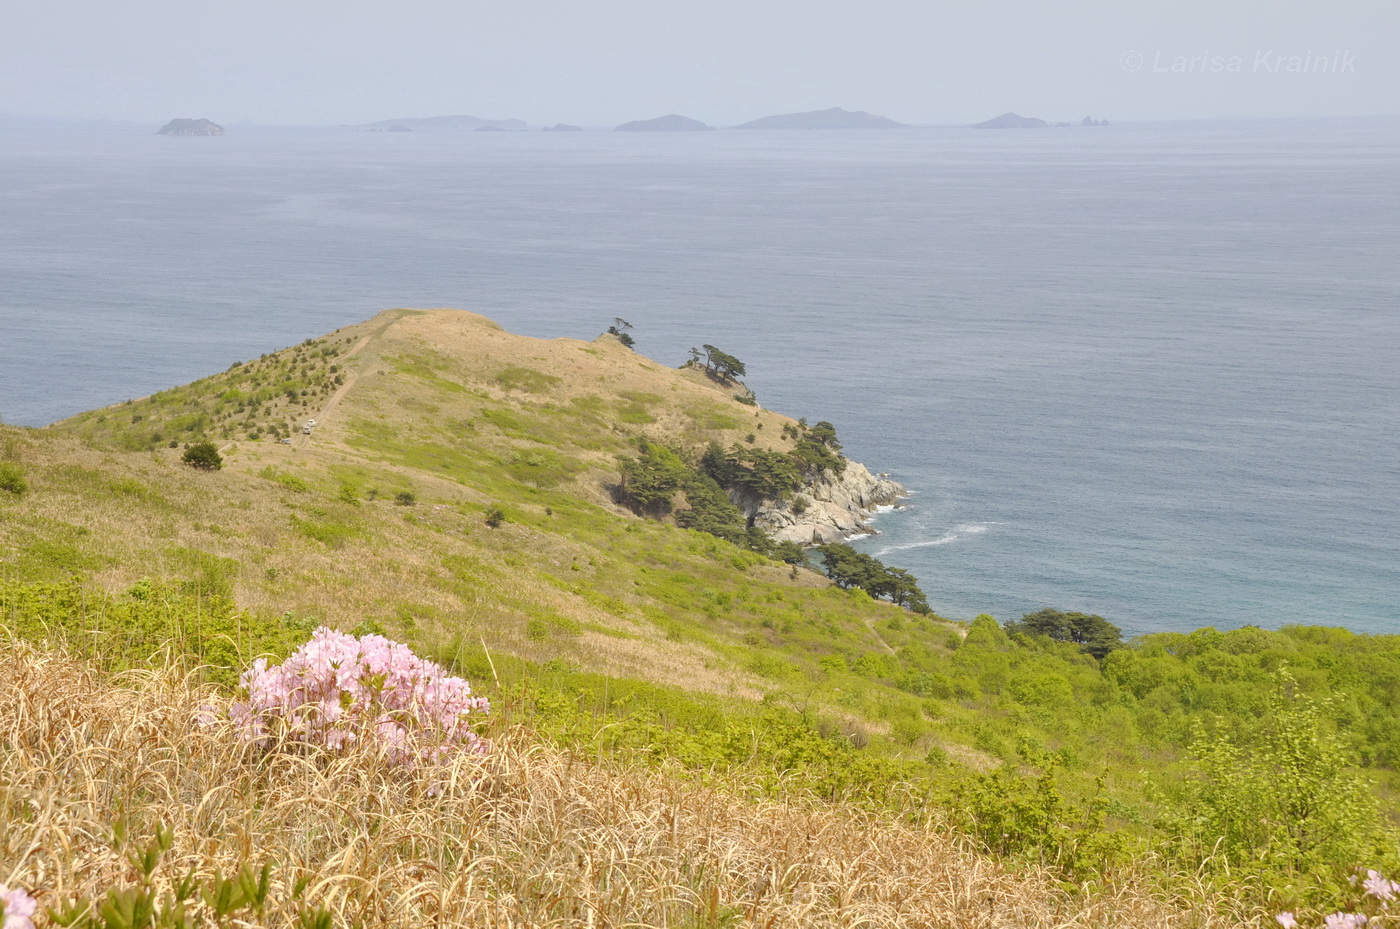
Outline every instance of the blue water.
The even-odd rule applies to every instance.
[[[376,134],[323,130],[250,130],[213,139],[174,139],[123,131],[0,131],[0,418],[34,425],[185,381],[395,306],[459,306],[487,314],[517,333],[592,338],[618,315],[633,322],[640,351],[671,364],[705,341],[741,357],[765,406],[836,423],[851,455],[900,479],[916,492],[907,509],[880,517],[881,534],[860,546],[916,573],[937,610],[961,618],[987,611],[1003,619],[1046,605],[1100,612],[1130,631],[1312,622],[1400,633],[1400,120],[1154,125],[1034,132],[582,134]]]

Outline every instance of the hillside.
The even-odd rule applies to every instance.
[[[676,576],[724,578],[734,568],[715,540],[634,518],[609,498],[619,456],[633,451],[640,435],[698,445],[712,439],[731,446],[753,431],[757,448],[779,447],[787,417],[747,406],[697,372],[672,370],[635,354],[609,336],[592,343],[514,337],[482,317],[454,311],[396,311],[183,387],[73,418],[44,431],[42,450],[88,473],[87,481],[34,482],[55,494],[53,513],[84,511],[73,558],[117,590],[164,564],[173,576],[196,552],[213,553],[229,568],[224,581],[241,608],[307,613],[349,627],[370,617],[396,628],[405,614],[419,632],[461,636],[463,619],[493,647],[537,657],[571,656],[610,673],[631,673],[756,694],[762,688],[712,650],[665,633],[670,622],[692,622],[693,595],[668,608]],[[180,466],[178,443],[208,436],[223,444],[228,463],[217,475],[200,475]],[[156,497],[189,520],[172,538],[141,516]],[[745,566],[759,578],[806,593],[826,584],[809,574],[794,582],[783,567]],[[132,463],[57,441],[60,435],[148,453]],[[526,627],[538,619],[569,630],[542,646],[528,636]],[[619,562],[653,567],[641,597]],[[484,526],[481,515],[497,503],[507,508],[509,520],[498,530]],[[343,577],[376,576],[374,590],[344,591]],[[132,481],[130,495],[102,495],[102,481]],[[104,506],[73,505],[96,490]],[[31,513],[43,513],[46,495],[34,494]],[[416,506],[396,505],[399,493],[413,493]],[[310,436],[298,429],[308,418],[319,422]]]
[[[1392,863],[1396,736],[1400,639],[1305,627],[1152,635],[1125,644],[1102,618],[1063,614],[957,624],[832,584],[821,572],[679,524],[700,499],[683,481],[645,508],[628,505],[626,474],[649,459],[698,475],[715,450],[732,450],[720,465],[781,462],[796,452],[840,448],[830,423],[811,426],[760,406],[741,383],[646,359],[609,334],[590,342],[516,337],[485,318],[457,310],[395,310],[189,384],[80,415],[42,430],[0,427],[0,625],[25,641],[58,641],[102,673],[171,662],[224,686],[257,654],[285,655],[318,625],[391,635],[465,675],[498,705],[528,751],[573,752],[626,771],[659,766],[686,783],[728,779],[767,803],[798,795],[883,816],[914,817],[986,854],[1089,889],[1142,881],[1166,894],[1184,893],[1175,875],[1190,872],[1200,894],[1239,914],[1344,900],[1351,868]],[[184,446],[205,438],[221,447],[223,469],[202,472],[181,463]],[[750,515],[792,514],[795,500],[836,479],[831,468],[803,491]],[[1305,745],[1295,769],[1271,762],[1282,743]],[[1288,805],[1302,789],[1316,799],[1298,827]],[[1178,924],[1205,924],[1188,906]]]

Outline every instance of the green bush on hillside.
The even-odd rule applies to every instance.
[[[180,458],[186,465],[201,470],[211,471],[221,469],[224,460],[212,442],[199,442],[186,449]]]
[[[1105,658],[1110,651],[1122,647],[1122,638],[1120,629],[1100,616],[1074,612],[1067,613],[1049,608],[1023,615],[1020,620],[1007,623],[1005,628],[1008,633],[1047,637],[1056,641],[1074,643],[1080,646],[1081,650],[1099,659]]]
[[[833,543],[818,547],[826,573],[842,589],[860,589],[877,599],[885,599],[918,613],[926,614],[932,612],[914,576],[904,569],[888,567],[874,557],[857,551],[849,545],[842,543]]]
[[[23,471],[20,466],[11,462],[0,462],[0,491],[17,496],[22,496],[28,492],[29,486]]]
[[[1188,866],[1205,862],[1214,874],[1290,890],[1306,903],[1323,904],[1346,889],[1349,869],[1361,863],[1373,868],[1394,868],[1399,858],[1392,837],[1385,834],[1371,783],[1354,768],[1355,755],[1325,717],[1332,699],[1317,700],[1296,693],[1296,683],[1286,668],[1271,675],[1276,688],[1255,734],[1236,734],[1220,719],[1199,723],[1190,748],[1192,778],[1186,796],[1161,825]]]
[[[623,501],[637,512],[654,516],[663,516],[671,512],[672,498],[692,473],[690,468],[674,451],[656,443],[640,440],[638,457],[623,462],[619,492]]]

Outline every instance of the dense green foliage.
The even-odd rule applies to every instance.
[[[671,513],[673,496],[692,475],[692,470],[676,452],[659,444],[641,440],[639,447],[640,453],[637,458],[626,460],[622,463],[620,492],[625,502],[636,511],[648,515],[659,516]]]
[[[842,589],[861,589],[875,599],[885,599],[920,614],[932,612],[915,578],[906,570],[888,567],[871,555],[859,552],[847,544],[831,543],[817,548],[827,575]]]
[[[1086,653],[1102,660],[1111,651],[1122,646],[1121,630],[1100,616],[1074,612],[1069,613],[1047,608],[1023,616],[1021,620],[1007,623],[1006,628],[1008,633],[1047,637],[1056,641],[1076,643]]]
[[[736,446],[726,453],[721,450],[717,444],[711,443],[699,462],[699,470],[713,479],[722,487],[740,489],[759,498],[771,500],[784,500],[802,486],[802,474],[791,453],[768,451],[755,447]]]
[[[181,459],[186,465],[201,470],[218,470],[222,468],[223,460],[216,447],[211,442],[200,442],[192,445],[183,452]]]
[[[58,583],[29,583],[0,579],[0,625],[22,638],[60,642],[79,654],[97,659],[114,670],[143,666],[167,653],[214,681],[231,686],[243,668],[260,655],[279,657],[291,652],[307,638],[316,623],[286,614],[279,617],[254,614],[234,608],[215,565],[210,572],[180,584],[143,580],[120,594],[106,594],[75,579]]]
[[[706,375],[723,383],[735,382],[746,376],[746,367],[739,359],[707,343],[699,350],[692,348],[690,352],[690,363],[701,366]]]
[[[739,510],[728,501],[731,491],[762,499],[789,503],[800,513],[807,501],[795,494],[824,471],[840,475],[847,466],[833,426],[823,421],[810,429],[805,423],[784,428],[784,437],[793,441],[795,446],[787,451],[769,450],[753,445],[737,445],[726,451],[713,440],[702,452],[680,450],[643,439],[639,441],[639,455],[621,460],[619,499],[639,514],[664,518],[677,509],[677,522],[762,552],[772,549],[753,537]]]
[[[846,468],[846,460],[841,453],[842,447],[837,438],[835,428],[830,422],[822,421],[807,429],[801,424],[790,431],[797,444],[790,454],[793,460],[804,474],[811,475],[826,471],[841,475]]]
[[[1369,782],[1348,764],[1349,747],[1326,716],[1329,700],[1297,695],[1295,681],[1285,668],[1273,675],[1278,689],[1270,697],[1255,737],[1243,745],[1215,720],[1213,727],[1201,726],[1190,747],[1193,775],[1178,808],[1163,818],[1181,857],[1188,861],[1215,856],[1239,875],[1260,883],[1295,883],[1313,878],[1344,880],[1345,862],[1374,862],[1394,857],[1393,836],[1386,836]]]
[[[0,462],[0,491],[16,496],[22,496],[27,493],[29,488],[22,469],[16,464],[9,462]]]

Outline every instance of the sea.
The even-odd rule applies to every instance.
[[[367,132],[348,129],[235,127],[221,138],[169,138],[142,127],[0,129],[0,419],[32,426],[181,383],[394,307],[459,307],[487,315],[518,334],[590,339],[622,317],[646,356],[679,365],[692,345],[713,344],[742,360],[763,406],[836,425],[848,455],[906,484],[912,495],[856,546],[916,575],[940,615],[1010,619],[1044,606],[1098,613],[1130,633],[1316,623],[1375,633],[1400,633],[1400,118],[1129,124],[1021,132],[934,128],[879,132]]]

